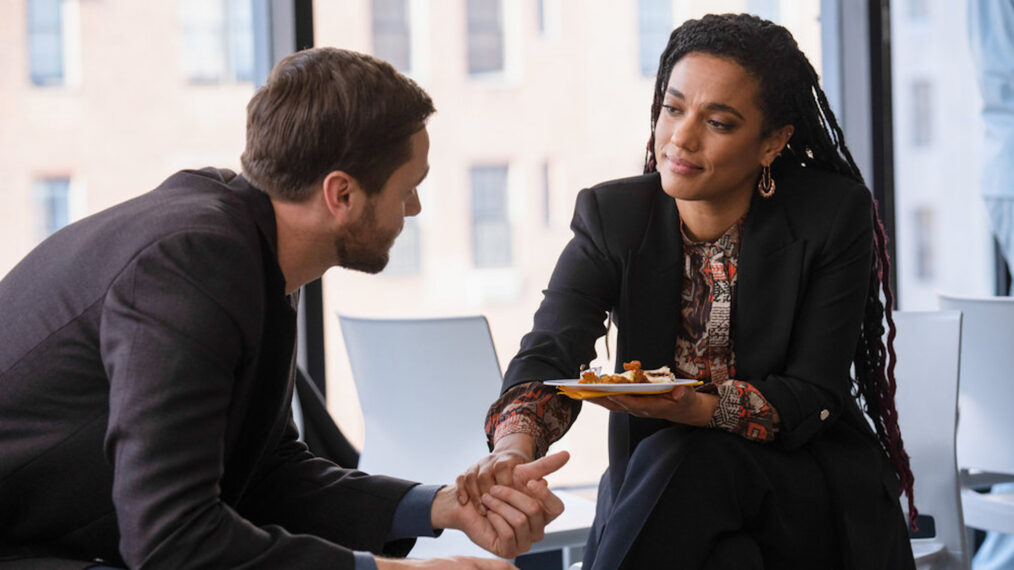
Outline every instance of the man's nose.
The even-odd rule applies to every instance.
[[[405,216],[410,217],[418,215],[421,211],[421,203],[417,191],[413,190],[405,205]]]

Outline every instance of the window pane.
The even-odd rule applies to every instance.
[[[932,105],[932,86],[929,81],[920,79],[913,82],[911,89],[911,108],[912,114],[911,121],[911,136],[912,144],[917,147],[926,147],[932,142],[932,124],[933,120]]]
[[[475,266],[480,268],[499,267],[505,267],[511,265],[511,234],[509,226],[506,220],[482,220],[476,222],[474,229]]]
[[[638,0],[639,50],[640,71],[643,76],[654,76],[658,67],[659,58],[666,44],[673,27],[672,0]]]
[[[984,138],[992,121],[982,119],[991,107],[987,94],[979,92],[981,82],[973,55],[977,40],[972,32],[978,19],[967,20],[971,9],[994,4],[989,2],[932,2],[917,0],[891,2],[891,48],[895,203],[897,258],[895,264],[901,310],[936,310],[938,291],[970,296],[993,295],[995,274],[988,206],[983,199],[985,170],[982,158],[998,152],[999,146]],[[978,38],[992,44],[995,29]],[[1003,66],[1010,56],[1002,54],[996,62]]]
[[[915,238],[916,252],[915,251],[916,263],[915,272],[917,277],[924,281],[931,280],[934,276],[934,253],[933,242],[935,233],[934,228],[934,211],[928,207],[921,207],[914,211]]]
[[[28,45],[30,74],[33,83],[37,85],[51,85],[63,83],[64,78],[62,0],[28,0],[27,10],[28,18]]]
[[[470,74],[474,74],[501,71],[504,67],[503,31],[501,6],[499,0],[467,0],[468,55],[468,70]]]
[[[181,25],[209,12],[220,15],[226,0],[150,2],[71,0],[0,0],[0,20],[20,29],[10,37],[23,45],[10,44],[11,70],[22,80],[0,82],[0,100],[7,110],[0,130],[8,143],[0,161],[0,172],[4,173],[4,199],[11,207],[0,213],[0,224],[6,231],[0,253],[0,274],[6,273],[43,237],[78,218],[83,217],[147,191],[180,169],[217,166],[240,171],[239,157],[243,149],[246,106],[252,93],[251,83],[211,90],[189,84],[180,65],[185,33],[194,30]],[[34,87],[45,80],[75,88],[45,89]],[[209,53],[192,49],[194,62],[203,63]],[[40,58],[40,46],[48,46],[51,59]],[[50,72],[42,73],[42,61],[50,61]],[[205,36],[217,47],[226,40]]]
[[[233,77],[236,81],[252,81],[254,70],[254,49],[252,0],[229,0],[228,9],[228,53],[230,60]]]
[[[374,55],[389,62],[402,72],[410,71],[411,52],[410,23],[408,5],[408,0],[372,0],[372,24]]]
[[[184,75],[191,84],[245,81],[252,81],[254,67],[252,0],[180,0],[181,54],[181,63]]]
[[[905,0],[904,2],[907,6],[907,16],[914,21],[921,21],[927,18],[929,14],[929,0]]]
[[[494,267],[511,265],[511,234],[506,209],[507,165],[473,167],[471,171],[472,197],[474,262],[477,267]]]
[[[225,34],[226,26],[225,4],[220,0],[180,0],[180,9],[182,36],[181,40],[183,73],[191,83],[214,83],[225,79],[227,69],[226,50],[227,39]]]
[[[47,178],[34,181],[33,191],[38,210],[38,218],[41,237],[45,237],[55,232],[69,223],[70,219],[69,196],[69,178]]]

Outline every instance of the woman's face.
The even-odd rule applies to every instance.
[[[791,126],[776,130],[767,137],[762,136],[763,115],[757,105],[758,83],[744,68],[730,59],[693,52],[681,58],[675,65],[671,73],[655,128],[655,155],[664,191],[675,199],[683,201],[705,201],[717,206],[742,203],[755,188],[762,165],[769,165],[784,146],[792,132]]]

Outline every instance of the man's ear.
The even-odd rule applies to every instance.
[[[769,166],[784,148],[794,132],[794,126],[790,124],[781,127],[773,131],[765,140],[761,162],[762,166]]]
[[[364,194],[356,179],[344,171],[332,171],[324,179],[322,185],[322,197],[326,206],[332,217],[342,225],[346,224],[358,214]]]

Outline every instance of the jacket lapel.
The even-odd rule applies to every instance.
[[[737,374],[740,378],[749,379],[779,367],[784,360],[789,341],[802,272],[804,243],[793,235],[784,206],[779,199],[766,200],[755,197],[745,223],[738,266],[738,281],[735,301],[734,346]]]
[[[675,203],[669,196],[659,191],[648,220],[644,239],[638,250],[630,253],[629,268],[625,275],[628,282],[622,286],[626,293],[627,311],[621,311],[625,316],[626,346],[638,347],[638,355],[617,354],[627,359],[634,358],[641,360],[645,369],[671,365],[674,356],[675,342],[680,315],[680,296],[683,262],[682,241],[679,230],[678,215]]]

